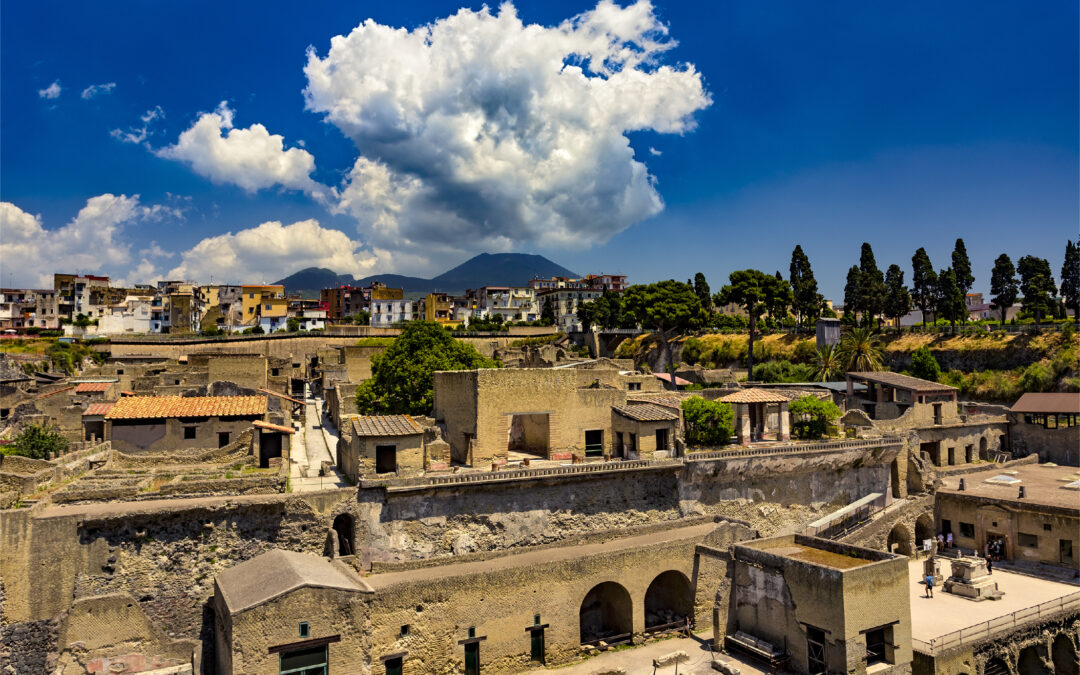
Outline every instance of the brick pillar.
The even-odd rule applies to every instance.
[[[779,419],[779,441],[790,441],[790,416],[787,402],[782,402],[780,406],[778,415]]]

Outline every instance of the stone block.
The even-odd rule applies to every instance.
[[[653,668],[662,668],[687,662],[689,658],[686,652],[681,650],[677,650],[660,656],[653,659]]]

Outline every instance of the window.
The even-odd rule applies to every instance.
[[[603,430],[587,430],[585,433],[585,452],[586,456],[598,456],[603,454]]]
[[[184,439],[189,440],[196,439],[197,431],[197,427],[192,426],[184,427]]]
[[[306,622],[300,622],[299,625],[299,637],[304,638],[308,638],[310,633],[309,628],[309,624]]]
[[[886,631],[885,627],[866,632],[866,664],[869,665],[886,662]]]
[[[277,368],[272,368],[271,371],[271,376],[275,376],[273,377],[279,376],[279,369]]]
[[[1049,523],[1044,523],[1043,526],[1043,530],[1048,532],[1052,530],[1052,525]]]
[[[386,658],[384,662],[386,675],[401,675],[403,671],[403,658],[399,656],[398,657]]]
[[[1020,546],[1030,548],[1038,548],[1038,537],[1039,536],[1022,532],[1018,534],[1017,542]]]
[[[410,625],[406,624],[401,626],[400,631],[400,637],[407,637],[410,633]]]
[[[467,631],[467,636],[470,638],[474,638],[476,635],[476,631],[475,626],[470,626]]]
[[[328,671],[327,645],[317,647],[281,653],[279,671],[280,675],[326,675]]]
[[[117,369],[117,375],[122,375],[124,374],[124,370],[122,369]]]
[[[974,524],[961,522],[959,524],[960,532],[960,536],[968,538],[974,538],[975,534]]]
[[[218,447],[224,447],[229,444],[230,440],[231,432],[218,432]]]
[[[641,382],[629,382],[628,385],[628,390],[633,391],[641,391]]]

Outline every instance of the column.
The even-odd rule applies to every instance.
[[[790,441],[790,416],[787,402],[781,402],[779,406],[778,420],[779,424],[779,441]]]
[[[749,404],[740,404],[736,424],[736,432],[738,441],[740,445],[746,446],[750,444],[751,431],[750,420],[748,413]]]

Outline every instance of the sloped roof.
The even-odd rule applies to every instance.
[[[110,386],[112,386],[113,382],[83,382],[76,385],[75,392],[78,393],[98,393],[107,391]]]
[[[359,578],[348,574],[324,558],[304,553],[274,549],[225,570],[216,576],[215,584],[220,592],[230,613],[238,613],[257,606],[293,591],[304,587],[334,589],[350,592],[371,592],[370,587]]]
[[[94,403],[87,406],[83,413],[83,416],[102,415],[106,415],[113,406],[113,402],[104,402],[102,403]]]
[[[384,416],[360,416],[353,418],[353,425],[355,433],[359,436],[398,436],[419,434],[423,433],[423,429],[410,415],[386,415]]]
[[[662,380],[669,382],[671,381],[671,377],[669,373],[653,373],[654,376]],[[683,386],[690,385],[691,382],[682,378],[675,376],[675,382],[676,386]]]
[[[1051,413],[1080,414],[1080,394],[1076,393],[1024,393],[1011,408],[1011,412],[1028,413]]]
[[[788,397],[778,393],[758,388],[751,388],[740,390],[731,394],[721,397],[719,401],[730,403],[780,403],[789,401]]]
[[[59,389],[39,395],[35,400],[38,400],[46,398],[62,392],[70,391],[75,389],[74,385],[70,386]]]
[[[280,393],[272,391],[267,389],[259,388],[258,391],[295,403],[302,404],[305,402]]]
[[[871,371],[867,372],[851,372],[846,375],[865,381],[907,390],[925,392],[957,391],[954,387],[906,375],[885,371]]]
[[[628,403],[651,403],[668,408],[681,409],[682,399],[676,396],[654,393],[649,393],[635,392],[627,396]]]
[[[107,415],[107,419],[148,419],[223,416],[255,416],[265,414],[267,410],[267,398],[263,396],[217,396],[195,397],[169,396],[128,396],[119,399]]]
[[[628,403],[627,405],[621,406],[613,406],[613,409],[618,413],[630,419],[638,421],[673,421],[678,419],[678,415],[671,411],[658,405],[646,403]]]
[[[264,429],[290,434],[295,433],[295,429],[285,426],[274,424],[260,420],[253,422],[253,426]]]

